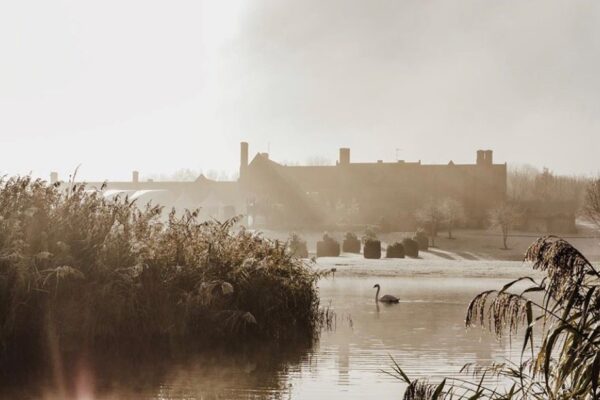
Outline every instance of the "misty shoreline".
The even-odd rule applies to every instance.
[[[505,250],[501,248],[501,238],[498,233],[487,230],[460,230],[454,232],[456,238],[450,239],[444,234],[440,234],[435,240],[436,246],[419,252],[419,258],[385,259],[385,248],[390,244],[411,236],[406,232],[394,232],[377,235],[382,243],[382,259],[365,259],[362,254],[343,253],[338,257],[320,257],[312,267],[316,269],[327,270],[336,269],[335,276],[343,276],[424,277],[506,278],[512,279],[524,276],[543,276],[539,272],[524,264],[522,260],[527,249],[537,238],[548,234],[540,232],[513,232],[508,239],[509,249]],[[600,261],[600,240],[595,232],[582,229],[579,234],[564,235],[564,238],[595,264]],[[307,241],[309,256],[314,256],[316,248],[315,243],[321,239],[322,232],[299,232],[300,236]],[[281,231],[266,231],[262,234],[268,238],[286,241],[289,233]],[[340,241],[343,237],[343,232],[328,232],[329,235]]]
[[[362,255],[344,254],[339,257],[322,257],[309,264],[316,270],[330,271],[335,268],[334,276],[355,277],[425,277],[438,278],[442,277],[463,278],[500,278],[515,279],[523,276],[542,277],[543,274],[520,261],[488,260],[447,260],[418,258],[390,259],[383,258],[378,260],[364,259]]]

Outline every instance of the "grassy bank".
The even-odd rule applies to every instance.
[[[234,227],[236,220],[200,223],[192,211],[180,217],[171,212],[166,220],[160,217],[162,209],[157,206],[139,207],[126,199],[107,200],[98,192],[86,192],[82,186],[70,185],[67,190],[27,177],[0,180],[0,363],[14,357],[23,358],[26,354],[49,357],[57,351],[99,347],[109,348],[156,341],[200,345],[211,343],[232,344],[253,338],[271,340],[288,339],[295,335],[312,337],[319,322],[318,295],[315,285],[318,275],[288,253],[283,245]]]

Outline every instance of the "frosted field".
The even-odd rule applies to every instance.
[[[491,278],[517,278],[523,276],[538,277],[542,275],[523,262],[517,261],[483,260],[451,259],[445,259],[427,252],[420,252],[420,258],[389,259],[369,260],[358,254],[348,254],[344,253],[338,257],[322,257],[317,259],[313,266],[317,269],[330,270],[335,267],[335,276],[376,276],[399,277],[422,276],[440,277]]]
[[[430,247],[428,251],[421,251],[419,255],[423,260],[474,261],[483,260],[487,261],[498,260],[517,262],[516,266],[518,267],[528,247],[538,238],[548,234],[540,232],[512,232],[508,240],[508,249],[502,249],[502,238],[499,233],[485,230],[456,230],[453,239],[449,239],[445,233],[441,232],[435,240],[436,247]],[[600,232],[593,231],[588,227],[579,225],[579,234],[557,234],[565,239],[580,251],[589,259],[593,261],[600,261]],[[378,235],[382,245],[382,257],[385,257],[385,249],[387,245],[396,242],[401,242],[404,237],[412,237],[413,232],[394,232]],[[310,256],[314,255],[316,251],[316,242],[321,239],[323,232],[302,232],[297,232],[307,243]],[[276,231],[258,231],[268,238],[286,241],[289,237],[290,232]],[[342,243],[345,232],[327,232],[331,236]],[[444,263],[453,266],[454,262]],[[362,233],[356,232],[360,239]]]

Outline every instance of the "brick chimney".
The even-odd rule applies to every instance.
[[[240,169],[239,173],[240,177],[243,175],[248,165],[249,161],[249,146],[247,142],[241,142],[240,145]]]
[[[479,165],[483,165],[485,162],[485,154],[484,150],[477,150],[477,159],[476,164]]]
[[[350,164],[350,148],[340,148],[339,151],[339,165],[346,165]]]
[[[491,150],[486,150],[484,153],[484,154],[485,163],[488,165],[492,165],[493,163],[493,151]]]

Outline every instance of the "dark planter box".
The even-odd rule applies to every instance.
[[[414,258],[418,257],[419,251],[419,245],[416,240],[411,239],[407,238],[402,241],[402,243],[406,255]]]
[[[349,253],[355,253],[359,254],[361,249],[361,241],[358,239],[344,239],[342,246],[343,251]]]
[[[363,250],[364,258],[369,259],[380,259],[381,257],[381,242],[378,240],[369,240],[365,242]]]
[[[305,242],[298,244],[296,248],[293,251],[293,255],[300,258],[306,258],[308,257],[308,253],[307,246]]]
[[[423,250],[424,251],[428,250],[429,244],[429,239],[427,235],[423,234],[418,234],[413,237],[413,238],[418,244],[419,250]]]
[[[317,242],[317,257],[336,257],[340,255],[340,246],[338,242],[332,239],[326,240]]]
[[[394,244],[390,245],[386,248],[386,258],[404,258],[405,256],[405,252],[404,247],[401,243],[395,242]]]

